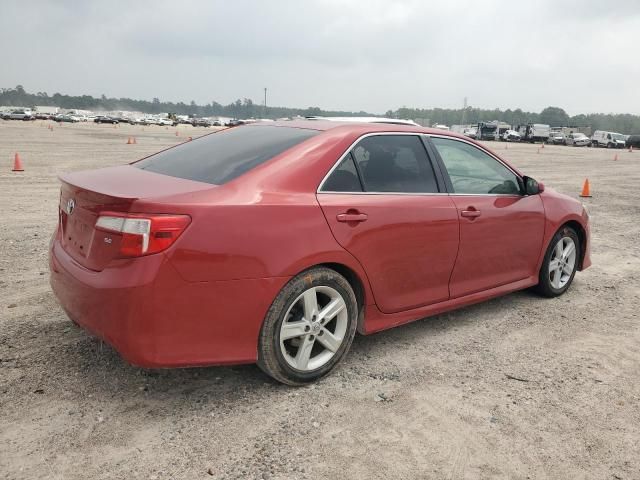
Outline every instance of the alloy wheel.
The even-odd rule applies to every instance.
[[[348,312],[345,300],[337,290],[328,286],[316,286],[306,290],[296,298],[287,311],[280,328],[280,348],[282,356],[291,367],[300,371],[313,371],[325,365],[336,353],[342,344],[346,334],[348,325]]]
[[[558,241],[553,250],[549,263],[549,280],[554,289],[562,289],[570,280],[574,271],[576,263],[576,246],[574,240],[570,237],[563,237]]]

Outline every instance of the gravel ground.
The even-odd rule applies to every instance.
[[[0,401],[0,477],[11,479],[52,478],[185,479],[314,479],[318,478],[381,479],[431,478],[436,479],[529,478],[640,479],[640,332],[639,328],[640,152],[619,151],[617,161],[611,150],[554,146],[490,144],[514,164],[547,185],[576,197],[586,176],[591,182],[593,198],[586,200],[593,222],[592,267],[579,275],[566,295],[549,301],[525,291],[368,337],[358,336],[345,362],[329,377],[317,384],[295,390],[273,383],[254,366],[147,371],[126,365],[113,350],[74,326],[58,306],[48,284],[47,245],[55,225],[59,187],[57,173],[124,163],[206,131],[184,127],[176,128],[81,124],[47,127],[48,123],[0,122]],[[26,172],[10,172],[15,151],[20,152]],[[137,145],[126,145],[127,136],[137,136]]]

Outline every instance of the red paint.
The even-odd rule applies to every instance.
[[[450,197],[443,195],[371,195],[325,194],[319,193],[318,199],[337,242],[354,256],[365,269],[372,288],[375,301],[381,311],[388,313],[397,312],[449,299],[448,281],[455,261],[458,248],[459,224],[455,207]],[[350,209],[366,212],[367,220],[361,223],[339,222],[336,217]]]
[[[544,230],[544,209],[540,195],[527,196],[451,196],[460,214],[460,240],[458,256],[451,278],[450,285],[451,298],[455,298],[496,287],[536,275],[536,264],[543,246],[542,242]],[[465,216],[464,212],[472,213],[478,216]]]
[[[131,363],[151,367],[246,363],[255,361],[258,337],[263,318],[276,295],[291,277],[314,265],[332,263],[351,270],[362,284],[365,314],[358,330],[367,334],[534,285],[550,237],[566,222],[573,221],[587,232],[581,269],[591,265],[588,218],[579,202],[548,189],[535,196],[375,195],[315,194],[320,182],[345,150],[364,133],[395,131],[457,136],[415,127],[375,124],[340,124],[316,121],[312,122],[287,122],[280,125],[319,129],[323,132],[226,184],[217,186],[170,177],[126,166],[63,175],[59,225],[52,240],[50,258],[52,287],[65,311],[76,322],[113,345]],[[137,258],[119,258],[119,236],[93,228],[100,211],[118,213],[188,215],[192,222],[166,251]],[[64,211],[70,198],[75,200],[75,210],[70,216]]]

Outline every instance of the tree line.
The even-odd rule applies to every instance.
[[[395,111],[387,111],[385,115],[397,118],[425,119],[431,124],[443,124],[448,125],[467,124],[497,120],[512,125],[535,123],[547,124],[553,127],[566,126],[584,127],[589,125],[593,131],[598,130],[611,131],[628,134],[640,134],[640,116],[629,114],[607,114],[601,113],[581,114],[570,116],[560,107],[547,107],[539,113],[531,112],[526,112],[518,108],[514,110],[484,109],[469,107],[465,109],[415,109],[403,107]]]
[[[37,105],[97,111],[137,111],[150,114],[167,113],[197,117],[219,116],[235,118],[278,118],[299,116],[371,116],[371,113],[361,111],[357,112],[324,110],[318,107],[296,108],[266,106],[253,102],[250,98],[239,99],[227,105],[223,105],[215,101],[199,106],[193,99],[190,103],[178,102],[166,102],[154,97],[151,101],[126,98],[109,98],[104,95],[98,98],[88,95],[74,96],[57,93],[50,96],[46,92],[28,93],[19,85],[14,88],[0,88],[0,106],[9,106],[33,107]],[[640,116],[628,114],[608,114],[598,113],[570,116],[560,107],[548,107],[540,112],[526,112],[520,109],[484,109],[469,107],[465,109],[445,109],[441,108],[423,109],[402,107],[394,111],[390,110],[385,113],[387,117],[417,120],[422,123],[451,125],[458,124],[472,124],[480,122],[497,120],[512,125],[531,123],[542,123],[554,126],[589,126],[594,130],[605,130],[631,134],[640,133]]]

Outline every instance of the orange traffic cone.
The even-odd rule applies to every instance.
[[[582,192],[580,193],[580,197],[585,197],[583,198],[592,197],[592,196],[590,193],[590,186],[588,178],[587,180],[586,178],[583,185]]]
[[[133,142],[131,137],[128,137],[127,144],[133,144]]]
[[[24,170],[20,157],[19,153],[15,153],[14,161],[14,165],[12,171],[16,172],[20,172],[24,171]]]

